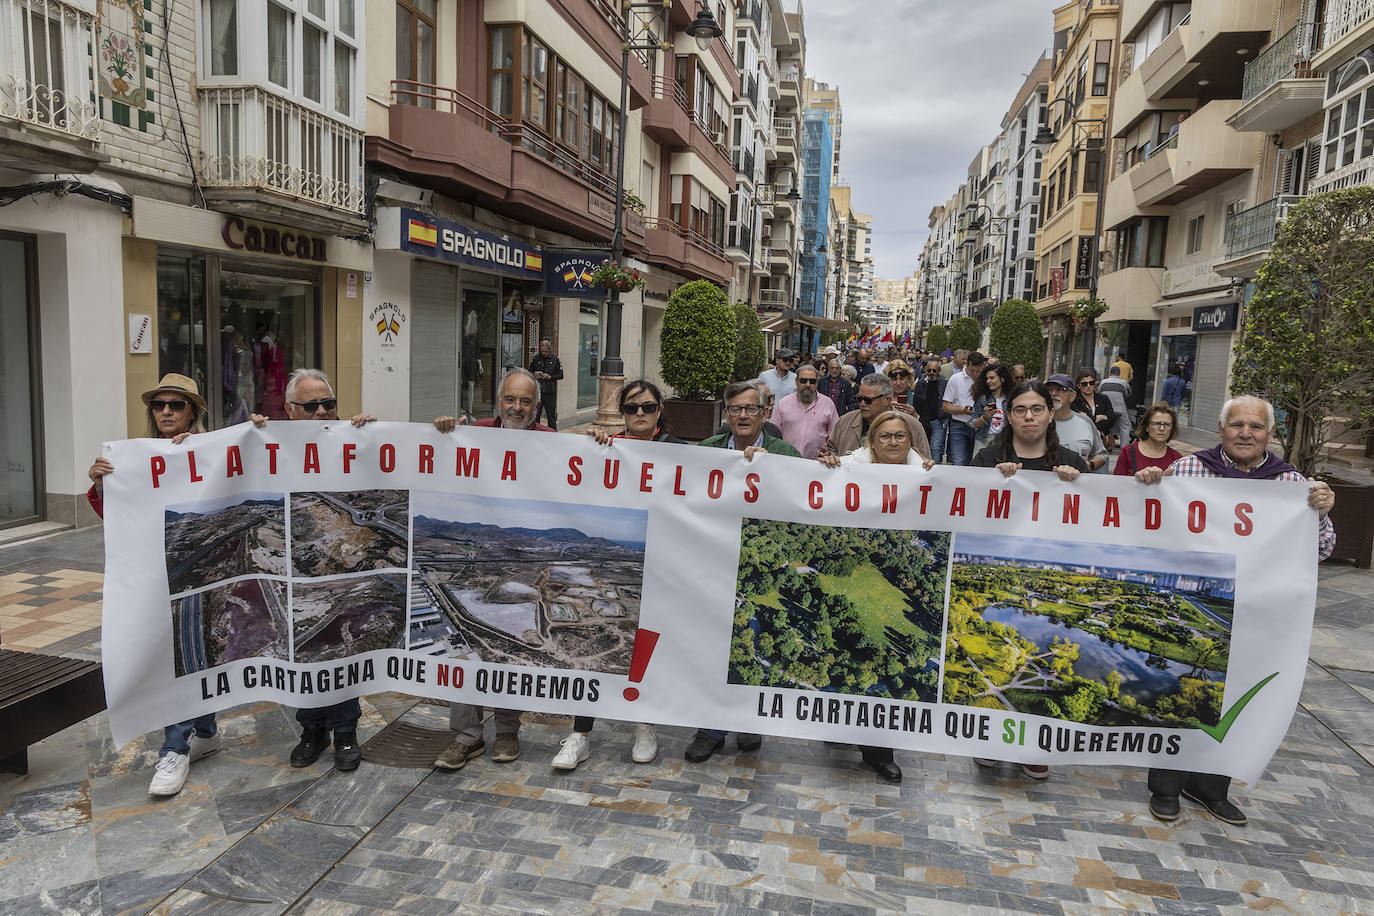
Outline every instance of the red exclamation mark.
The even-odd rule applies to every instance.
[[[633,648],[632,657],[628,679],[633,683],[641,682],[660,636],[659,632],[638,628]],[[628,701],[634,701],[638,699],[640,694],[638,689],[634,687],[626,687],[623,692],[624,698]]]

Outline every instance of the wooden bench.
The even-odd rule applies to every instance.
[[[99,663],[52,655],[0,649],[0,772],[27,773],[27,747],[106,709],[102,671]]]

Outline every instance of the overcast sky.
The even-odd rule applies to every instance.
[[[578,530],[589,536],[643,544],[646,538],[648,511],[545,501],[508,499],[483,496],[441,493],[428,491],[412,491],[413,514],[448,521],[497,525],[504,528],[525,528],[540,530],[564,527]]]
[[[1232,555],[1198,552],[1188,552],[1101,543],[1081,543],[1040,539],[958,533],[954,545],[956,560],[962,555],[999,557],[1068,564],[1087,564],[1138,571],[1189,574],[1217,578],[1234,579],[1235,559]]]
[[[839,88],[843,112],[840,177],[851,185],[854,209],[874,216],[872,251],[877,278],[896,279],[914,272],[926,236],[929,209],[947,199],[967,175],[967,168],[979,148],[993,140],[1018,89],[1038,58],[1052,42],[1052,0],[803,0],[807,76]]]

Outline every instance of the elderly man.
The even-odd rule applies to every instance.
[[[1269,402],[1253,396],[1232,398],[1223,405],[1219,420],[1220,445],[1180,458],[1166,472],[1157,467],[1140,469],[1135,475],[1136,480],[1145,484],[1158,484],[1164,476],[1191,478],[1218,478],[1307,482],[1303,475],[1268,450],[1275,426],[1274,410]],[[1231,778],[1224,776],[1151,768],[1148,777],[1151,813],[1156,819],[1167,822],[1177,819],[1180,813],[1179,794],[1200,805],[1219,820],[1235,825],[1247,824],[1247,816],[1227,798]],[[1329,514],[1334,504],[1334,493],[1324,481],[1310,482],[1307,499],[1308,505],[1320,514],[1315,555],[1318,561],[1329,557],[1334,548],[1336,536]]]
[[[865,348],[860,348],[857,352],[855,366],[858,380],[861,380],[867,376],[874,373],[876,370],[871,361],[871,351]]]
[[[818,387],[819,394],[829,398],[836,409],[837,415],[842,415],[853,409],[854,386],[845,376],[843,371],[844,367],[837,358],[832,358],[829,362],[827,375],[819,380]]]
[[[926,432],[932,449],[931,458],[937,463],[943,463],[949,420],[942,406],[947,380],[940,375],[941,361],[938,357],[931,357],[925,363],[924,368],[915,384],[913,394],[914,405],[923,428]]]
[[[539,382],[540,394],[540,402],[535,418],[537,422],[541,416],[546,417],[548,427],[556,430],[557,416],[557,382],[565,377],[559,358],[551,352],[551,342],[547,339],[542,339],[539,344],[537,355],[532,359],[529,368]]]
[[[497,416],[476,421],[473,426],[550,431],[554,430],[535,421],[540,399],[539,381],[533,373],[521,368],[513,368],[502,380],[497,398]],[[433,766],[450,772],[463,768],[468,760],[480,756],[485,750],[482,716],[483,707],[460,703],[450,703],[450,728],[456,735],[436,758]],[[495,730],[492,758],[496,762],[515,761],[521,755],[518,734],[521,722],[519,710],[492,708]],[[451,432],[462,421],[446,416],[435,420],[435,426],[443,433]]]
[[[777,400],[773,417],[785,440],[798,449],[804,458],[815,458],[826,442],[839,417],[832,400],[818,394],[818,374],[814,366],[804,365],[796,371],[797,390],[793,394]]]
[[[708,438],[699,444],[705,447],[741,450],[749,461],[762,452],[801,458],[797,449],[784,440],[767,434],[763,429],[764,406],[763,397],[756,382],[734,382],[726,388],[724,400],[729,433]],[[685,750],[684,756],[687,761],[697,763],[707,760],[724,745],[727,732],[721,730],[700,728]],[[756,751],[761,745],[761,735],[741,732],[736,739],[738,750],[746,752]]]
[[[767,385],[775,397],[780,399],[789,395],[796,390],[796,384],[794,370],[798,364],[799,359],[796,353],[787,347],[778,351],[775,362],[775,368],[764,371],[757,380]]]
[[[942,405],[950,419],[948,437],[948,445],[951,463],[955,465],[970,465],[973,455],[976,431],[972,424],[974,419],[974,402],[972,391],[975,381],[986,363],[986,357],[977,351],[970,352],[961,350],[955,353],[955,363],[961,366],[961,370],[952,375],[947,384]]]
[[[1074,409],[1074,383],[1067,374],[1059,373],[1050,376],[1045,383],[1055,403],[1054,419],[1056,432],[1060,445],[1079,455],[1086,463],[1091,473],[1106,473],[1108,453],[1095,424],[1085,415]]]
[[[826,444],[825,453],[837,456],[850,454],[864,444],[871,419],[892,409],[893,387],[887,375],[873,374],[862,379],[859,384],[857,399],[858,408],[840,418],[836,424]],[[930,457],[929,441],[918,418],[913,414],[901,413],[901,417],[907,424],[910,431],[912,447],[924,458]]]
[[[296,769],[312,765],[330,745],[332,732],[335,768],[342,772],[357,770],[361,760],[361,750],[357,738],[357,727],[361,714],[360,701],[355,698],[322,707],[297,709],[296,719],[302,730],[301,739],[290,753],[290,765]],[[328,376],[317,368],[298,368],[291,373],[284,392],[288,420],[338,420],[337,401]],[[360,427],[376,418],[366,414],[359,414],[350,419],[353,426]],[[256,426],[263,427],[269,422],[265,415],[253,414],[249,417]]]

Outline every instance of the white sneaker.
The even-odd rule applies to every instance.
[[[208,755],[218,752],[222,746],[222,739],[219,731],[209,737],[202,737],[193,732],[189,739],[189,761],[194,762]]]
[[[174,796],[182,790],[189,772],[190,759],[188,755],[169,751],[158,761],[148,791],[151,796]]]
[[[590,745],[589,738],[583,733],[575,732],[562,739],[560,751],[552,759],[552,768],[560,770],[573,770],[588,757]]]
[[[655,759],[658,747],[655,731],[653,725],[644,723],[636,724],[634,743],[632,749],[632,760],[637,763],[650,763]]]

